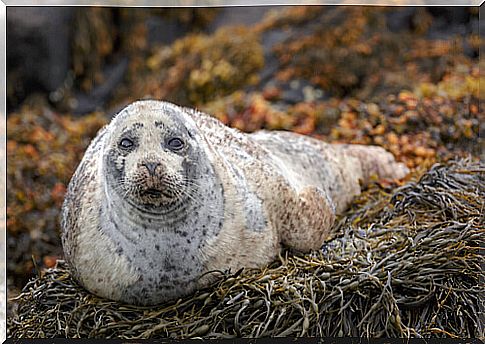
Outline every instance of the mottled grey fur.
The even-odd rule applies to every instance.
[[[161,101],[138,101],[123,110],[93,140],[70,183],[62,212],[62,239],[65,255],[74,276],[85,288],[98,295],[123,302],[146,305],[159,303],[187,294],[216,278],[217,274],[210,272],[245,267],[259,267],[274,260],[283,244],[302,251],[318,249],[328,235],[336,213],[342,211],[360,191],[359,180],[367,181],[372,173],[382,177],[401,178],[408,172],[404,165],[395,162],[391,154],[379,147],[350,145],[330,145],[314,139],[287,132],[259,132],[249,135],[227,127],[208,115]],[[172,137],[181,138],[185,144],[182,150],[173,150],[168,143]],[[121,148],[120,141],[127,137],[133,144],[129,149]]]

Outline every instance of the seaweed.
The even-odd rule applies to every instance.
[[[7,247],[8,259],[6,263],[8,274],[7,279],[9,293],[24,285],[32,274],[36,264],[40,266],[53,266],[56,256],[63,254],[60,242],[58,217],[68,182],[91,139],[107,121],[105,117],[95,114],[78,119],[67,116],[62,116],[44,107],[24,105],[17,113],[11,113],[7,120],[7,191]]]
[[[286,251],[280,256],[280,260],[262,269],[246,270],[225,277],[207,289],[201,290],[190,296],[156,307],[140,307],[121,304],[91,295],[71,279],[68,269],[62,261],[28,283],[16,300],[19,310],[8,321],[9,337],[21,338],[36,337],[96,337],[134,339],[167,337],[176,338],[216,338],[290,336],[424,337],[484,337],[483,319],[484,257],[480,251],[484,243],[485,165],[468,159],[434,165],[430,170],[394,190],[376,182],[357,199],[352,208],[339,218],[335,227],[336,236],[318,251],[303,255]]]

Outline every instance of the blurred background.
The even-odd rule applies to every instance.
[[[295,131],[331,142],[374,144],[383,146],[411,168],[425,168],[437,161],[468,155],[476,158],[480,155],[479,124],[482,118],[479,83],[485,81],[479,70],[479,50],[482,44],[478,7],[389,7],[275,6],[271,7],[190,8],[16,7],[7,7],[7,213],[8,285],[9,297],[15,296],[27,280],[62,257],[59,235],[59,212],[68,182],[90,141],[113,114],[132,101],[143,98],[164,99],[210,113],[228,125],[249,132],[263,128]]]

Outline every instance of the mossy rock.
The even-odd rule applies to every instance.
[[[252,30],[241,27],[228,27],[219,30],[211,36],[202,34],[190,35],[167,47],[162,47],[155,51],[147,61],[148,71],[143,71],[147,76],[139,83],[143,94],[149,94],[156,98],[167,99],[183,105],[198,105],[231,93],[245,86],[257,83],[258,79],[257,73],[264,65],[263,49],[259,41],[259,35]],[[141,77],[137,75],[132,82],[136,82]],[[140,89],[135,88],[138,94]]]

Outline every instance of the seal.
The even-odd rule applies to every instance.
[[[162,101],[147,100],[133,103],[118,113],[109,124],[100,131],[91,143],[69,184],[61,215],[62,241],[65,257],[74,278],[89,291],[99,296],[131,304],[154,305],[185,295],[205,286],[220,276],[220,271],[236,271],[241,268],[261,267],[275,259],[283,246],[304,252],[319,249],[330,233],[336,215],[347,207],[354,197],[361,192],[359,181],[367,182],[373,174],[383,178],[403,178],[408,171],[404,165],[395,161],[392,155],[380,147],[370,146],[328,144],[313,138],[289,132],[263,131],[247,134],[228,127],[209,115]]]

